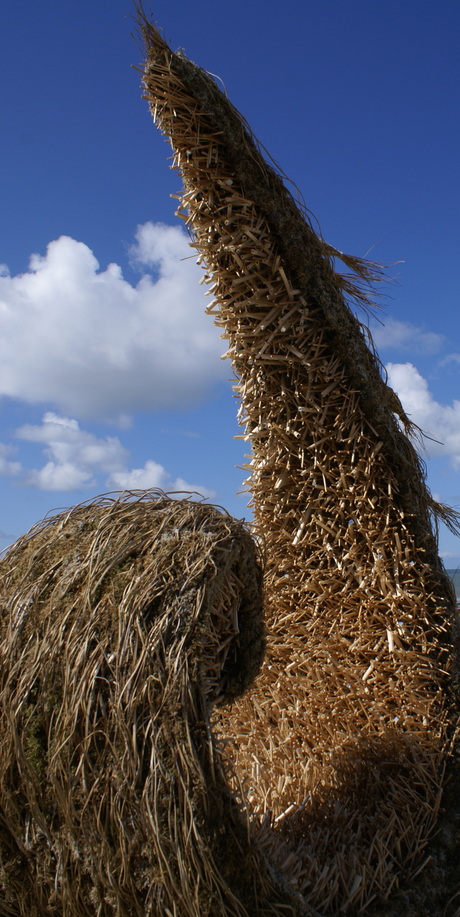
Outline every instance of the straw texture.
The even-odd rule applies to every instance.
[[[456,514],[434,502],[426,486],[424,469],[411,440],[417,433],[386,381],[369,335],[349,306],[349,297],[368,305],[368,284],[379,270],[332,249],[317,235],[276,171],[266,163],[246,123],[210,77],[182,55],[174,55],[156,29],[139,13],[146,50],[145,93],[155,122],[170,140],[184,187],[178,211],[190,230],[214,298],[208,310],[223,331],[235,374],[243,435],[252,448],[247,463],[256,531],[266,545],[265,595],[268,647],[263,669],[251,691],[215,717],[215,727],[223,738],[244,789],[234,786],[247,806],[254,837],[306,901],[326,914],[363,910],[376,898],[385,898],[422,866],[440,805],[444,766],[457,723],[452,692],[455,605],[453,591],[438,555],[434,527],[440,517],[456,530]],[[333,270],[331,259],[340,257],[355,273],[356,283]]]
[[[256,544],[243,525],[216,508],[172,498],[153,491],[103,497],[45,520],[14,545],[1,563],[0,674],[0,908],[1,917],[208,917],[294,914],[285,890],[282,910],[276,908],[281,882],[274,879],[249,834],[245,817],[228,790],[226,770],[210,729],[210,707],[241,694],[260,666],[264,645],[261,611],[261,558]]]

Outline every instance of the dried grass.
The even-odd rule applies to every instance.
[[[209,708],[241,693],[254,676],[262,659],[264,640],[261,612],[261,557],[256,544],[243,525],[213,507],[146,491],[118,497],[109,495],[47,519],[18,541],[1,562],[0,679],[0,914],[11,917],[133,917],[202,917],[292,914],[291,908],[276,910],[277,886],[249,836],[245,817],[228,790],[221,755],[210,731]]]
[[[453,590],[438,556],[434,525],[439,517],[458,530],[458,515],[435,502],[426,487],[424,468],[411,440],[419,433],[388,386],[368,333],[348,305],[347,298],[363,299],[363,287],[375,274],[374,266],[339,255],[357,275],[356,284],[334,272],[330,259],[338,254],[317,235],[277,174],[264,159],[247,125],[210,77],[182,55],[175,55],[140,11],[139,20],[146,48],[145,91],[155,122],[171,142],[184,187],[179,213],[192,233],[214,300],[208,310],[228,341],[245,438],[252,446],[247,466],[256,530],[265,540],[267,559],[265,582],[269,651],[254,688],[215,719],[217,730],[232,741],[226,746],[243,783],[254,836],[306,901],[328,914],[364,909],[376,898],[385,898],[423,865],[440,804],[445,760],[455,729],[456,715],[451,691],[455,613]]]
[[[208,309],[228,339],[244,429],[252,450],[248,466],[258,540],[219,509],[150,492],[104,497],[47,519],[18,541],[0,563],[0,880],[2,917],[254,917],[350,913],[436,915],[429,893],[409,911],[399,904],[379,905],[413,876],[412,889],[432,873],[439,879],[446,846],[428,845],[442,805],[443,776],[457,726],[453,695],[455,598],[438,556],[433,524],[441,517],[456,529],[457,515],[434,502],[426,487],[423,466],[409,437],[417,433],[383,376],[369,336],[348,305],[347,296],[369,307],[369,282],[379,270],[330,248],[317,234],[276,173],[264,160],[245,122],[204,72],[171,50],[139,10],[139,21],[147,51],[144,86],[155,120],[170,139],[185,188],[180,210],[209,273],[215,303]],[[442,908],[457,907],[458,873],[455,802],[450,825],[450,871]],[[330,259],[340,257],[357,275],[356,283],[334,272]],[[262,624],[262,540],[267,649]]]

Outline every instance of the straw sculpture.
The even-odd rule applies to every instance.
[[[248,833],[245,818],[227,787],[228,774],[210,730],[209,711],[214,704],[241,694],[260,666],[264,645],[261,609],[261,556],[256,544],[242,523],[213,507],[148,491],[116,497],[109,495],[47,519],[18,541],[1,562],[0,681],[0,917],[215,917],[219,915],[294,914],[292,908],[274,909],[282,882],[273,878]]]
[[[140,10],[139,21],[146,49],[144,89],[155,122],[170,141],[184,187],[178,213],[190,230],[214,300],[207,310],[223,331],[234,370],[244,436],[252,449],[247,466],[256,533],[263,538],[266,554],[264,589],[268,647],[263,667],[252,689],[213,719],[241,783],[233,786],[247,810],[253,837],[303,900],[325,914],[364,911],[374,899],[386,899],[401,882],[423,869],[441,801],[444,767],[456,728],[452,686],[455,607],[453,591],[438,555],[435,526],[439,517],[456,530],[456,514],[433,500],[426,486],[423,466],[412,441],[417,432],[386,380],[368,332],[349,304],[353,300],[369,305],[369,283],[379,275],[378,268],[334,250],[315,233],[304,208],[296,202],[277,171],[266,162],[246,123],[209,75],[169,47]],[[354,273],[356,280],[333,269],[338,258]]]

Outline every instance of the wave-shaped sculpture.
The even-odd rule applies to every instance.
[[[190,228],[214,298],[209,310],[228,342],[246,440],[252,445],[248,467],[255,528],[266,546],[265,597],[269,649],[255,687],[215,721],[244,785],[244,797],[260,844],[305,900],[327,914],[365,907],[376,897],[387,897],[400,881],[420,869],[440,804],[443,768],[455,718],[450,693],[455,605],[452,588],[438,556],[432,521],[439,516],[455,528],[455,514],[434,502],[426,486],[423,466],[410,439],[416,433],[395,393],[387,385],[369,335],[349,306],[350,295],[367,304],[367,286],[377,268],[333,250],[315,233],[303,208],[297,205],[277,172],[266,162],[247,125],[210,76],[180,54],[173,54],[157,30],[140,15],[147,54],[143,85],[155,122],[171,142],[184,187],[179,214]],[[355,272],[356,283],[334,271],[331,259],[340,259]]]
[[[434,502],[425,486],[423,468],[409,437],[413,430],[397,398],[385,382],[369,340],[346,300],[352,294],[365,302],[370,266],[335,251],[318,237],[277,174],[263,158],[246,124],[207,74],[168,47],[154,27],[138,13],[146,46],[145,91],[158,125],[170,137],[185,186],[182,211],[213,285],[214,303],[209,310],[228,338],[246,436],[252,447],[249,468],[256,536],[219,509],[150,492],[104,497],[45,520],[15,544],[0,563],[0,917],[308,917],[346,912],[436,917],[433,895],[405,910],[391,904],[385,913],[373,904],[423,868],[441,800],[444,768],[455,732],[453,685],[455,606],[451,587],[438,556],[431,520],[438,515],[455,527],[455,514]],[[434,878],[455,880],[455,832],[451,832]],[[339,257],[359,274],[361,288],[333,270],[331,259]]]

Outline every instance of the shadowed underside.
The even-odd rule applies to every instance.
[[[255,838],[306,901],[326,913],[366,907],[376,896],[384,898],[423,865],[424,852],[440,806],[443,768],[454,716],[451,704],[453,593],[438,556],[432,525],[436,514],[455,526],[454,515],[433,501],[425,485],[423,468],[409,438],[414,431],[395,393],[386,385],[368,335],[348,306],[346,296],[362,299],[373,268],[333,250],[317,236],[279,177],[263,158],[246,124],[209,76],[181,55],[173,54],[154,27],[140,17],[147,53],[144,86],[155,122],[170,139],[184,186],[180,214],[190,229],[214,296],[209,310],[228,341],[245,437],[252,447],[248,466],[255,528],[266,545],[265,593],[268,647],[264,666],[252,690],[214,720],[238,774]],[[330,257],[337,256],[358,273],[356,286],[333,270]]]

